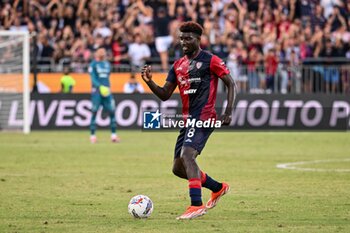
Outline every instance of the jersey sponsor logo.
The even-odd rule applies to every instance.
[[[100,66],[96,66],[96,70],[98,74],[99,78],[108,78],[110,71],[109,67]]]
[[[198,89],[187,89],[189,90],[184,90],[184,94],[195,94],[197,90]]]
[[[178,76],[179,85],[182,87],[189,87],[190,85],[190,83],[197,83],[201,82],[201,78],[200,77],[196,77],[188,79],[187,79],[182,76]]]
[[[98,73],[109,73],[110,71],[110,69],[108,67],[96,66],[96,69]]]
[[[191,83],[196,83],[201,82],[201,78],[200,77],[196,77],[194,78],[190,78],[188,81]]]
[[[182,69],[182,67],[178,67],[177,69],[176,67],[176,71],[181,71]]]

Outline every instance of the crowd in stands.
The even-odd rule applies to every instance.
[[[177,28],[181,22],[192,20],[202,24],[204,31],[200,47],[209,50],[225,60],[241,91],[249,91],[257,94],[263,90],[285,93],[292,90],[296,92],[309,91],[334,91],[350,92],[350,70],[344,61],[350,57],[350,0],[144,0],[19,0],[9,1],[3,0],[0,4],[0,29],[13,30],[26,30],[36,33],[37,57],[43,65],[48,57],[57,64],[68,62],[74,72],[84,72],[96,48],[103,46],[107,49],[110,59],[116,66],[131,65],[132,69],[138,70],[145,62],[158,65],[160,71],[166,72],[174,59],[179,58],[182,54],[177,37]],[[318,62],[320,57],[324,57],[322,65]],[[300,69],[300,64],[304,64],[307,69]],[[318,77],[323,80],[316,85]]]

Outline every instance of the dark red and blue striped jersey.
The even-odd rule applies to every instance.
[[[168,74],[167,81],[174,83],[176,83],[179,88],[183,106],[182,111],[185,119],[189,116],[194,119],[206,120],[210,118],[216,118],[215,106],[218,82],[218,79],[230,73],[223,61],[218,57],[207,51],[202,50],[195,58],[189,59],[185,56],[176,61],[175,61]]]

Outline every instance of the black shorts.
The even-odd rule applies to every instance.
[[[183,146],[187,146],[192,148],[196,150],[200,154],[204,147],[209,137],[214,130],[213,128],[181,128],[180,131],[175,147],[175,151],[174,158],[179,158],[181,154],[181,151]]]

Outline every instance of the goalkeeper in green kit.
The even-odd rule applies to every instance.
[[[90,126],[90,139],[91,143],[97,143],[96,130],[96,116],[98,110],[101,104],[104,110],[108,112],[110,117],[111,139],[112,142],[119,142],[120,140],[116,133],[115,103],[114,99],[110,91],[110,83],[109,79],[111,70],[111,65],[106,59],[106,51],[103,47],[96,50],[95,56],[95,60],[92,61],[89,66],[89,73],[91,78],[92,84],[92,93],[91,97],[92,103],[92,116]]]

